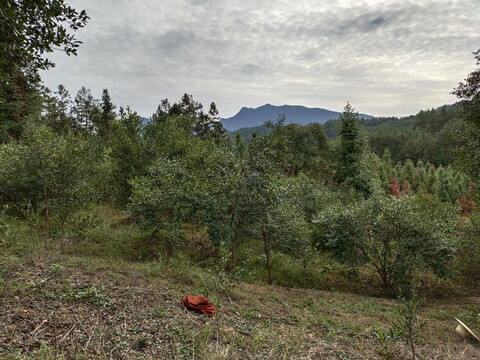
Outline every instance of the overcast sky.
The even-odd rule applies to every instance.
[[[96,97],[100,97],[103,88],[108,88],[114,103],[123,106],[129,105],[142,116],[150,116],[162,99],[167,98],[172,102],[178,101],[183,93],[188,93],[207,107],[212,100],[216,103],[222,117],[232,116],[244,106],[255,107],[268,103],[275,105],[302,105],[341,111],[348,100],[357,111],[377,116],[400,116],[413,114],[421,110],[455,102],[456,98],[449,92],[475,68],[472,52],[480,48],[480,0],[363,0],[299,0],[295,2],[288,0],[69,0],[69,4],[78,10],[86,9],[91,19],[86,27],[77,32],[77,38],[83,42],[77,57],[56,53],[50,56],[58,66],[42,74],[45,84],[52,89],[63,83],[74,97],[81,85],[90,88]]]

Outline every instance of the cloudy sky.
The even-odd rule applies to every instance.
[[[74,96],[81,86],[89,87],[98,98],[103,88],[108,88],[115,105],[129,105],[143,116],[150,116],[162,99],[167,98],[172,102],[178,101],[183,93],[191,94],[206,106],[212,101],[216,103],[222,117],[232,116],[244,106],[255,107],[268,103],[276,105],[291,104],[341,111],[348,100],[358,112],[381,116],[400,116],[414,114],[420,110],[456,102],[455,97],[449,92],[475,68],[472,52],[480,48],[480,0],[340,0],[182,0],[69,0],[69,4],[78,10],[86,9],[91,19],[86,27],[77,33],[77,39],[84,41],[76,58],[57,53],[50,56],[58,66],[42,74],[47,87],[56,88],[61,82]]]

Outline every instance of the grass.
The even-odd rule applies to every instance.
[[[382,359],[382,349],[375,332],[387,330],[395,320],[394,305],[397,301],[394,297],[380,297],[381,291],[375,276],[364,271],[358,279],[345,278],[345,269],[333,263],[325,253],[306,262],[274,252],[272,261],[275,286],[267,286],[264,258],[251,256],[261,252],[254,243],[245,243],[239,254],[240,266],[245,269],[242,283],[238,283],[214,272],[215,256],[206,259],[192,249],[212,250],[205,244],[203,235],[186,232],[185,240],[172,258],[163,255],[161,238],[139,232],[120,212],[106,206],[95,209],[96,217],[90,219],[88,213],[78,215],[78,224],[71,227],[67,247],[62,250],[51,238],[47,244],[27,225],[15,219],[6,219],[9,231],[8,240],[0,244],[0,358],[16,359],[289,359]],[[455,336],[455,317],[467,320],[474,331],[480,332],[480,320],[476,314],[480,297],[460,295],[466,290],[448,283],[429,282],[426,291],[427,300],[419,313],[424,325],[418,347],[420,354],[432,359],[480,359],[479,345]],[[181,306],[181,298],[188,293],[206,295],[215,305],[219,312],[212,318],[188,311]],[[408,346],[398,341],[391,348],[392,359],[408,359]],[[449,289],[449,295],[436,296],[442,289]]]

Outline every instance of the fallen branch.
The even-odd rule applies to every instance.
[[[67,333],[64,334],[58,343],[59,346],[68,336],[73,330],[76,326],[77,324],[75,323],[70,329]]]

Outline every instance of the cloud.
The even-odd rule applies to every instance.
[[[205,104],[215,100],[222,116],[231,116],[243,106],[254,106],[269,102],[276,104],[294,103],[340,110],[348,100],[360,111],[380,115],[407,115],[421,109],[456,101],[448,92],[474,68],[471,53],[479,47],[480,30],[476,23],[476,14],[480,14],[480,4],[475,0],[363,1],[354,6],[350,1],[339,1],[332,5],[326,1],[305,0],[297,4],[289,1],[277,0],[230,2],[215,0],[146,0],[131,2],[125,0],[85,1],[70,1],[78,9],[86,7],[92,20],[77,36],[85,42],[76,58],[53,55],[59,67],[44,74],[47,84],[53,87],[63,82],[73,93],[83,85],[92,88],[94,94],[100,94],[102,88],[108,87],[114,100],[123,105],[129,104],[144,115],[152,114],[161,98],[167,97],[175,102],[186,91]]]

